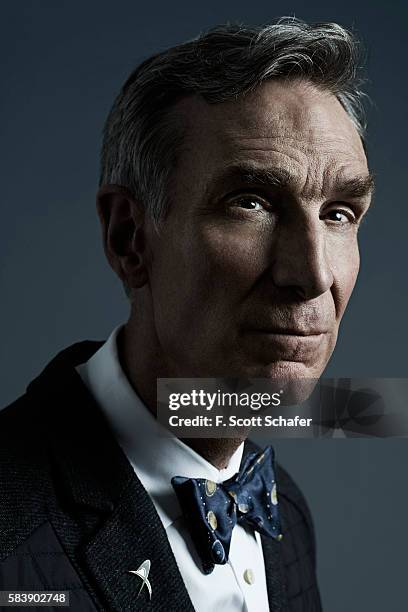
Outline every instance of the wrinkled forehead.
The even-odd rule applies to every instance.
[[[224,155],[233,154],[237,147],[255,151],[285,144],[292,148],[306,153],[310,150],[321,155],[337,153],[353,157],[354,161],[366,166],[366,158],[360,136],[350,117],[333,94],[304,81],[275,81],[266,82],[253,91],[237,99],[217,104],[209,104],[197,96],[188,98],[179,103],[178,111],[182,114],[185,125],[184,138],[185,150],[197,152],[211,151],[211,156],[221,151]]]

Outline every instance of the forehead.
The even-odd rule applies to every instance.
[[[350,178],[356,174],[367,174],[367,163],[360,137],[353,123],[335,96],[308,83],[271,81],[265,83],[254,91],[236,100],[217,104],[209,104],[197,96],[180,101],[178,108],[186,125],[183,150],[180,157],[180,165],[197,184],[233,164],[243,164],[263,167],[286,168],[304,189],[307,182],[322,185],[331,175],[340,174]]]

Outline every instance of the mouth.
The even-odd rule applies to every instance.
[[[263,334],[272,335],[287,336],[303,338],[319,336],[322,336],[328,332],[325,330],[308,330],[292,328],[255,328],[246,330],[247,333]]]
[[[329,332],[317,329],[309,330],[294,328],[249,328],[244,330],[243,337],[244,342],[249,342],[256,352],[260,351],[267,354],[271,359],[276,360],[305,362],[314,361],[316,357],[326,345],[325,340]]]

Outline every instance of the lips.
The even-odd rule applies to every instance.
[[[327,344],[324,339],[327,338],[327,332],[319,329],[307,329],[296,327],[284,327],[264,328],[257,327],[253,328],[246,328],[242,336],[243,343],[249,348],[251,352],[268,359],[275,361],[313,362],[319,354],[327,348]]]
[[[329,330],[323,329],[315,329],[293,328],[261,328],[258,327],[254,328],[249,328],[245,331],[249,332],[263,334],[270,334],[294,336],[302,337],[315,336],[319,336],[325,334]]]

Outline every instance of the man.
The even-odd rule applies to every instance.
[[[335,346],[339,325],[356,280],[359,266],[357,230],[370,202],[372,186],[362,139],[364,130],[357,67],[357,42],[338,24],[308,25],[292,18],[264,28],[224,26],[146,60],[126,81],[105,124],[98,208],[107,258],[126,288],[131,303],[128,323],[114,331],[106,343],[84,342],[64,350],[29,387],[26,394],[1,413],[0,589],[7,590],[69,590],[73,610],[178,610],[319,611],[321,607],[315,572],[315,545],[311,518],[303,496],[288,474],[274,462],[271,448],[262,455],[244,439],[199,439],[182,441],[162,435],[155,419],[157,378],[185,377],[319,378]],[[241,497],[261,483],[267,498],[241,504]],[[231,522],[226,537],[219,528]],[[185,496],[186,487],[199,494]]]

